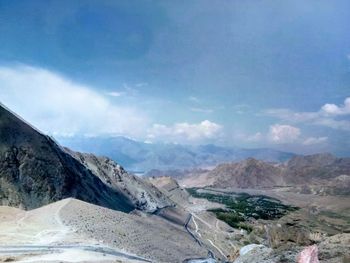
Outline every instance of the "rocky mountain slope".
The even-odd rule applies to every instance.
[[[338,158],[330,154],[316,154],[307,156],[296,156],[284,163],[273,163],[261,161],[251,158],[238,162],[228,163],[219,165],[211,171],[204,171],[201,173],[186,173],[177,177],[183,185],[201,186],[208,185],[221,188],[233,187],[242,188],[260,188],[283,187],[293,187],[304,193],[331,194],[350,194],[350,158]],[[165,171],[162,175],[167,175]]]
[[[90,152],[95,154],[108,156],[112,159],[121,163],[127,170],[132,171],[147,172],[152,169],[166,170],[181,169],[190,169],[194,168],[214,166],[224,162],[228,162],[245,159],[249,157],[253,157],[260,160],[281,162],[290,159],[295,154],[269,149],[245,149],[233,147],[223,147],[210,144],[206,145],[200,145],[196,146],[165,143],[146,143],[133,140],[124,137],[102,138],[59,138],[60,142],[64,145],[82,152]]]
[[[237,186],[241,188],[247,188],[266,187],[283,184],[282,172],[279,166],[254,159],[250,158],[240,162],[229,164],[222,164],[218,166],[207,175],[207,176],[217,178],[213,185],[224,185],[228,186],[232,185]]]
[[[68,152],[86,166],[93,174],[97,176],[107,185],[111,187],[111,188],[127,197],[137,209],[149,212],[153,212],[160,208],[175,205],[167,198],[152,184],[145,180],[144,180],[137,176],[128,173],[124,168],[107,157],[98,157],[92,154],[74,152],[66,149]]]
[[[286,176],[287,182],[294,183],[302,183],[313,179],[326,180],[332,179],[337,176],[344,175],[350,175],[350,158],[338,158],[330,154],[318,154],[306,156],[296,156],[287,162],[286,167]]]
[[[59,200],[69,197],[73,197],[88,202],[117,210],[130,211],[137,208],[152,212],[159,207],[171,205],[170,201],[148,183],[129,174],[116,163],[107,158],[99,158],[92,155],[85,155],[73,152],[63,148],[52,139],[34,128],[4,106],[0,105],[0,204],[31,209]]]

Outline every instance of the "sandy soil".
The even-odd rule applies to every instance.
[[[74,199],[74,202],[70,202],[62,212],[62,219],[69,225],[73,226],[80,235],[101,240],[106,244],[158,262],[181,262],[186,259],[191,258],[206,257],[207,253],[206,249],[199,246],[195,241],[185,230],[183,226],[173,224],[166,220],[154,215],[148,215],[143,213],[137,214],[127,214],[92,205]]]
[[[173,224],[157,216],[151,216],[140,212],[136,214],[127,214],[93,205],[73,199],[67,199],[27,212],[19,209],[7,207],[0,207],[0,261],[33,262],[157,262],[181,262],[186,259],[203,257],[207,256],[207,250],[199,246],[185,230],[183,226]]]
[[[54,244],[63,240],[69,235],[69,239],[73,242],[79,240],[72,230],[65,226],[61,220],[60,215],[61,210],[71,199],[66,199],[44,207],[26,212],[18,209],[6,207],[0,207],[0,241],[2,245],[35,244]]]

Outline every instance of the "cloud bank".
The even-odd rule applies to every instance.
[[[293,123],[306,123],[312,125],[324,126],[333,129],[346,131],[350,131],[350,122],[349,118],[350,114],[350,96],[344,100],[344,105],[339,105],[327,103],[322,106],[318,111],[314,112],[297,112],[287,109],[269,109],[263,112],[264,115],[277,118],[286,122]]]
[[[148,117],[140,109],[133,107],[118,106],[113,104],[104,96],[95,91],[91,87],[74,82],[56,73],[40,68],[25,66],[24,65],[13,67],[0,67],[0,96],[3,103],[44,132],[57,136],[67,136],[84,135],[88,136],[109,135],[126,135],[136,137],[140,137],[148,126],[150,121]]]
[[[57,73],[45,69],[23,65],[12,67],[0,67],[0,94],[1,102],[17,113],[43,132],[57,137],[90,136],[125,136],[141,140],[146,139],[183,143],[201,142],[207,139],[215,139],[222,130],[222,126],[208,120],[197,123],[180,122],[168,126],[155,123],[150,116],[146,114],[144,109],[134,106],[117,105],[113,97],[127,96],[126,92],[115,91],[98,93],[96,88],[77,83]]]
[[[235,136],[235,139],[244,141],[248,143],[265,143],[279,145],[288,145],[286,144],[292,145],[307,146],[320,145],[324,144],[328,141],[328,137],[310,137],[303,135],[301,129],[297,127],[291,125],[283,124],[274,124],[269,126],[269,129],[267,133],[258,132],[254,134],[247,134],[241,133]]]
[[[57,137],[74,136],[125,136],[137,139],[155,142],[160,141],[176,143],[201,143],[216,142],[229,139],[224,135],[224,126],[209,120],[205,120],[195,123],[181,122],[165,125],[153,120],[142,108],[136,105],[120,105],[118,100],[112,98],[117,97],[127,97],[128,93],[124,91],[98,92],[97,88],[75,82],[57,73],[41,68],[20,65],[12,67],[0,67],[0,97],[2,102],[42,131]],[[282,145],[289,144],[308,146],[325,144],[328,140],[327,136],[317,137],[303,135],[301,129],[291,124],[296,123],[307,123],[325,126],[335,129],[350,130],[350,122],[346,119],[350,114],[350,98],[346,98],[343,105],[325,104],[316,112],[296,112],[286,109],[269,109],[263,114],[280,119],[283,123],[276,123],[270,126],[267,132],[258,132],[252,135],[240,134],[234,137],[238,140],[256,144]],[[190,110],[205,113],[212,113],[204,108],[194,107]]]
[[[152,128],[149,130],[148,139],[161,139],[165,141],[181,143],[182,142],[196,142],[200,141],[204,139],[214,139],[220,137],[220,133],[222,132],[223,127],[216,123],[212,122],[208,120],[203,121],[195,124],[190,124],[186,122],[182,123],[176,123],[170,126],[159,124],[154,124]]]

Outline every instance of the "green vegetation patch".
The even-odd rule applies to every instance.
[[[283,216],[289,212],[297,210],[298,208],[282,204],[279,200],[263,195],[250,195],[246,193],[217,193],[205,192],[205,189],[199,188],[188,188],[187,190],[192,197],[206,199],[209,201],[219,203],[225,205],[225,209],[210,209],[209,211],[214,213],[218,219],[223,221],[235,228],[245,229],[250,232],[253,228],[247,223],[250,218],[269,220],[277,219]]]

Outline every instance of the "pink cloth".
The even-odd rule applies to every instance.
[[[318,250],[317,245],[313,245],[308,247],[307,247],[303,250],[302,250],[298,256],[297,261],[297,263],[319,263],[318,256]]]

